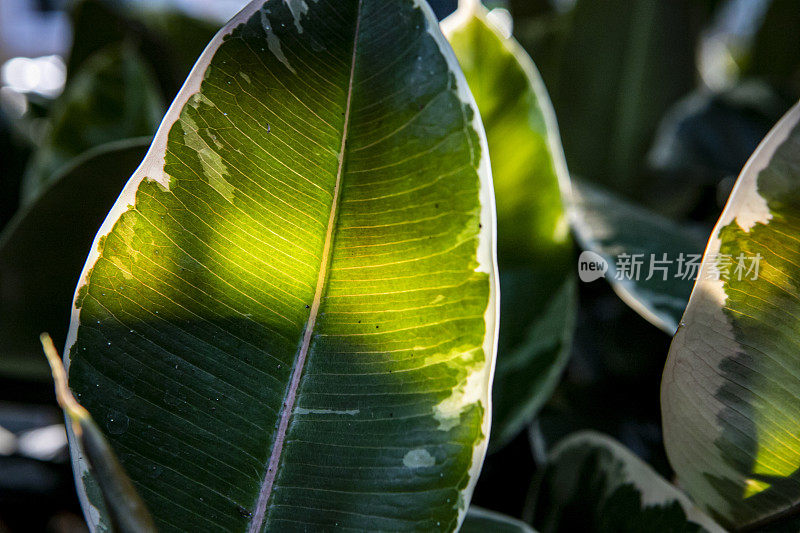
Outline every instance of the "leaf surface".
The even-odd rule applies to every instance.
[[[484,455],[489,428],[489,392],[495,347],[496,305],[492,184],[483,128],[463,76],[427,5],[408,0],[288,1],[253,1],[212,40],[169,110],[141,167],[135,172],[99,232],[78,289],[68,345],[70,381],[80,400],[104,429],[161,531],[286,531],[330,528],[455,530],[463,518]],[[98,511],[88,504],[87,515],[98,524]],[[86,477],[77,460],[77,477]]]
[[[574,180],[572,188],[573,229],[583,249],[591,251],[602,257],[608,266],[605,278],[625,302],[644,318],[670,335],[674,334],[687,303],[692,286],[699,270],[705,238],[700,231],[674,222],[648,210],[632,204],[601,188],[579,180]]]
[[[554,114],[545,87],[533,62],[517,42],[491,21],[486,9],[476,0],[462,1],[458,11],[442,22],[442,27],[453,47],[478,105],[485,127],[490,150],[498,214],[498,255],[502,301],[498,359],[493,398],[493,429],[491,445],[496,450],[525,428],[552,393],[569,358],[574,322],[576,299],[572,242],[561,197],[559,179],[568,188],[569,182]]]
[[[91,466],[93,475],[102,493],[102,497],[114,531],[118,533],[152,533],[156,532],[153,519],[103,434],[85,408],[77,402],[68,386],[65,368],[51,337],[46,333],[42,333],[40,338],[45,354],[51,367],[57,401],[64,413],[74,445],[80,447],[80,452]]]
[[[644,532],[652,531],[725,533],[723,529],[693,505],[689,498],[662,478],[644,462],[615,440],[600,433],[582,432],[568,437],[553,449],[536,488],[534,525],[539,531],[548,532]]]
[[[632,192],[642,188],[642,162],[658,123],[669,106],[692,89],[695,82],[695,22],[692,16],[698,2],[661,2],[657,0],[612,0],[605,2],[577,0],[571,11],[565,15],[563,35],[555,47],[556,56],[545,77],[557,111],[564,145],[571,172],[617,191]]]
[[[670,350],[662,381],[662,410],[666,450],[681,483],[692,496],[730,526],[759,528],[787,513],[797,512],[800,501],[800,368],[797,355],[800,308],[798,301],[800,250],[797,245],[800,221],[800,107],[795,106],[773,129],[756,150],[742,172],[708,244],[701,274]]]

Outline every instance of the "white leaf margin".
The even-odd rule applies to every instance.
[[[456,505],[459,511],[456,532],[465,519],[471,498],[486,455],[491,426],[491,394],[497,351],[500,302],[499,281],[496,248],[496,215],[493,185],[487,138],[479,111],[453,50],[441,31],[436,17],[426,0],[406,0],[422,11],[427,22],[427,30],[436,43],[456,81],[456,89],[461,102],[473,110],[472,127],[478,135],[481,151],[481,159],[477,168],[480,181],[481,226],[477,252],[478,266],[475,271],[488,274],[490,285],[489,299],[484,318],[486,326],[483,347],[485,363],[452,390],[454,396],[460,386],[464,390],[459,396],[461,408],[480,402],[485,412],[481,429],[484,436],[474,446],[468,484],[462,491]],[[100,256],[100,242],[109,234],[122,215],[133,207],[140,184],[146,179],[155,181],[168,190],[169,179],[164,170],[169,132],[178,120],[184,107],[194,95],[199,92],[207,69],[224,39],[266,5],[271,0],[252,0],[217,33],[203,51],[165,115],[142,162],[127,183],[97,233],[74,294],[70,325],[64,351],[64,366],[69,371],[71,349],[75,345],[80,324],[80,309],[76,305],[80,290],[88,283],[90,274]],[[89,475],[88,464],[75,442],[75,438],[67,423],[71,459],[78,497],[91,532],[108,530],[102,511],[88,497],[84,476]],[[280,0],[291,9],[294,0]]]

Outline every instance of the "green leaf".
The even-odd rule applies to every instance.
[[[330,528],[455,530],[464,516],[484,456],[489,428],[489,394],[496,339],[496,303],[492,185],[483,128],[465,80],[427,4],[406,0],[323,0],[309,2],[253,1],[212,40],[170,109],[144,161],[132,177],[99,232],[78,289],[68,342],[70,381],[79,398],[105,431],[161,530],[287,531]],[[76,474],[83,494],[85,472],[76,460]],[[87,506],[89,521],[97,524],[97,510]]]
[[[658,0],[577,0],[575,7],[566,16],[568,21],[546,80],[558,115],[564,147],[571,172],[617,191],[635,192],[643,182],[640,177],[645,155],[660,119],[669,106],[691,90],[695,84],[695,23],[693,15],[697,2],[665,2]]]
[[[736,176],[760,142],[790,106],[763,82],[745,81],[723,91],[711,91],[706,88],[696,90],[679,101],[665,114],[648,155],[648,165],[653,171],[653,177],[645,187],[647,194],[658,199],[658,212],[676,219],[701,217],[711,228],[721,212]]]
[[[61,359],[50,336],[45,333],[40,336],[40,340],[51,369],[55,387],[56,398],[67,419],[72,440],[79,444],[81,454],[86,458],[100,489],[114,532],[119,533],[155,533],[156,530],[151,516],[108,442],[88,412],[76,401],[69,388],[66,372]]]
[[[795,98],[800,97],[800,46],[798,46],[797,29],[800,25],[800,11],[793,0],[771,0],[760,28],[755,36],[749,60],[744,69],[746,75],[754,76],[765,80],[781,91]]]
[[[662,382],[662,408],[666,450],[681,483],[697,502],[709,509],[729,526],[758,528],[785,513],[797,511],[800,500],[800,401],[800,383],[797,352],[800,310],[798,303],[798,237],[800,226],[800,106],[795,106],[770,132],[745,166],[708,244],[700,279],[694,288],[680,328],[673,341]]]
[[[553,449],[536,487],[533,525],[542,532],[613,532],[644,533],[656,531],[685,532],[698,532],[703,531],[724,533],[723,529],[691,503],[688,497],[667,482],[639,458],[616,441],[599,433],[581,432],[568,437]]]
[[[67,62],[67,72],[70,79],[78,73],[83,63],[96,53],[105,48],[121,44],[127,38],[129,42],[133,42],[133,31],[141,29],[124,18],[121,12],[119,2],[110,2],[106,0],[78,0],[73,5],[70,14],[74,37]]]
[[[553,111],[546,90],[533,62],[515,40],[504,35],[487,17],[487,11],[476,1],[462,1],[459,10],[441,24],[453,47],[481,112],[489,144],[497,203],[498,235],[502,316],[493,399],[493,427],[491,445],[496,449],[506,443],[527,426],[553,391],[560,378],[569,356],[573,331],[576,302],[572,243],[560,194],[559,179],[568,187],[568,178]]]
[[[163,106],[153,76],[133,47],[126,43],[106,48],[92,56],[83,66],[68,85],[64,93],[56,103],[49,131],[31,161],[24,177],[22,187],[23,203],[30,204],[53,179],[57,171],[67,162],[93,147],[113,141],[132,137],[152,135],[161,119]]]
[[[466,518],[460,530],[460,533],[536,533],[528,524],[521,521],[496,512],[491,511],[475,506],[471,506],[468,511]]]
[[[94,235],[132,172],[136,169],[150,142],[150,137],[109,143],[89,151],[72,162],[55,177],[52,185],[32,204],[18,213],[0,236],[0,376],[41,380],[48,380],[48,368],[42,357],[38,337],[43,330],[51,332],[59,345],[65,341],[74,291]]]
[[[677,223],[625,201],[615,195],[580,180],[574,180],[572,188],[573,225],[575,234],[583,249],[596,253],[605,260],[608,267],[605,277],[620,297],[644,318],[670,335],[674,334],[687,303],[698,270],[706,238],[701,232]],[[641,261],[638,269],[631,266]]]
[[[197,19],[163,5],[137,2],[110,2],[106,0],[82,0],[77,2],[71,13],[73,32],[75,37],[68,62],[68,74],[70,79],[78,71],[85,60],[104,48],[125,43],[131,44],[154,72],[165,95],[171,98],[176,94],[197,58],[220,26],[217,22]]]

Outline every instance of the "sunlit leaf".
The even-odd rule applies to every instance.
[[[32,158],[22,184],[22,202],[29,205],[53,180],[57,171],[69,161],[91,148],[113,141],[132,137],[152,135],[157,127],[163,111],[162,104],[153,76],[134,49],[128,43],[101,50],[84,63],[82,67],[68,85],[65,92],[55,104],[50,129]]]
[[[458,11],[441,24],[453,47],[475,97],[485,125],[491,156],[498,215],[498,253],[502,297],[499,349],[493,397],[493,419],[492,448],[498,448],[524,429],[555,388],[569,356],[576,303],[572,244],[560,195],[559,178],[568,186],[568,179],[553,111],[545,88],[531,59],[518,44],[491,21],[486,10],[475,0],[462,1]]]
[[[679,532],[703,532],[724,533],[723,529],[691,503],[688,497],[662,478],[644,462],[616,441],[599,433],[583,432],[570,436],[555,447],[548,457],[548,462],[537,484],[533,525],[541,532],[614,532],[643,533],[660,531]]]
[[[573,229],[583,249],[594,252],[604,259],[608,267],[605,277],[624,301],[647,320],[669,334],[674,334],[687,303],[694,280],[698,272],[705,241],[703,233],[679,224],[630,203],[611,193],[583,181],[574,180],[572,188]]]
[[[693,291],[680,328],[673,341],[662,382],[662,409],[666,450],[680,482],[691,495],[728,525],[758,529],[781,515],[797,509],[800,502],[800,368],[797,355],[800,308],[798,300],[800,249],[797,245],[800,225],[800,108],[796,105],[765,138],[742,172],[707,247],[700,278]]]
[[[47,365],[42,357],[38,337],[43,330],[51,332],[58,345],[65,342],[74,290],[93,239],[105,216],[144,154],[151,139],[146,138],[113,142],[91,150],[68,165],[54,178],[54,182],[33,204],[19,212],[0,236],[0,376],[48,380]]]
[[[145,159],[126,186],[98,234],[77,292],[69,339],[70,384],[105,432],[162,531],[378,529],[455,530],[465,515],[485,451],[489,428],[489,391],[496,339],[496,303],[492,185],[483,127],[462,74],[427,5],[409,0],[323,0],[308,2],[253,1],[212,40],[168,112]],[[81,494],[90,498],[80,460],[75,462]],[[94,526],[99,512],[89,504],[86,513]]]

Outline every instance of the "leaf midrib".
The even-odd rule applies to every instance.
[[[249,529],[249,533],[258,533],[264,524],[268,502],[273,488],[289,424],[296,400],[297,393],[313,335],[327,280],[338,210],[351,110],[357,48],[360,28],[362,0],[358,0],[350,72],[341,143],[338,158],[338,167],[330,213],[315,293],[301,347],[295,360],[290,383],[285,396],[279,425],[264,479],[262,483],[255,511]]]

